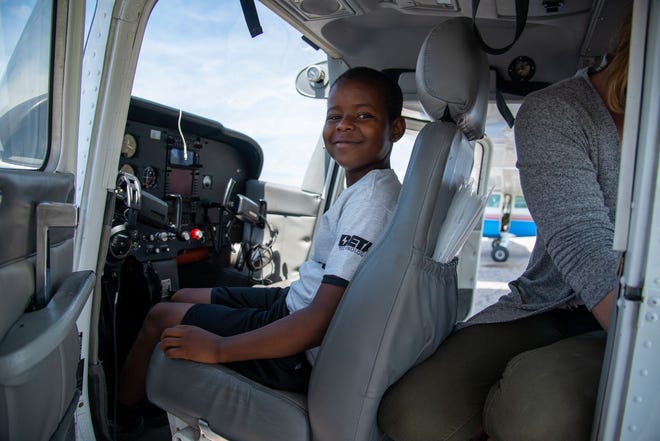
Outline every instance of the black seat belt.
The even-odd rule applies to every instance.
[[[495,100],[496,106],[501,115],[510,128],[514,126],[515,119],[504,98],[501,87],[502,78],[499,74],[495,68],[491,68],[495,73],[496,78],[495,85]]]

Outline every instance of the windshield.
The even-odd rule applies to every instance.
[[[151,14],[145,33],[132,92],[134,96],[143,98],[220,122],[226,127],[246,134],[258,142],[264,153],[264,168],[260,179],[299,187],[314,147],[321,132],[325,116],[325,101],[306,98],[296,92],[295,83],[296,74],[306,66],[326,59],[324,52],[315,50],[301,39],[301,35],[260,3],[256,5],[264,33],[251,39],[239,2],[221,2],[172,0],[157,4]],[[167,60],[167,75],[163,75],[163,60]]]

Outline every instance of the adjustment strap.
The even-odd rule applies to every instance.
[[[253,38],[263,33],[263,30],[260,24],[254,1],[255,0],[240,0],[241,5],[248,29],[252,37]]]
[[[478,39],[483,50],[489,54],[496,55],[503,54],[513,46],[522,33],[526,24],[528,13],[528,0],[515,0],[516,10],[516,31],[514,39],[510,44],[502,48],[492,48],[485,43],[476,25],[476,15],[480,0],[472,0],[472,12],[473,30]]]

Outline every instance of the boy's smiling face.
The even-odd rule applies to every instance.
[[[374,169],[389,168],[389,157],[393,142],[399,139],[405,130],[404,118],[397,118],[393,123],[389,123],[385,100],[376,88],[360,81],[345,79],[332,87],[328,100],[328,109],[323,134],[325,145],[328,152],[346,172],[346,179],[349,186]]]

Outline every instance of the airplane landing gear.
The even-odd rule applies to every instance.
[[[509,255],[509,253],[508,249],[502,246],[496,245],[498,246],[493,246],[491,253],[491,255],[492,259],[496,262],[504,262],[508,259]]]
[[[494,239],[491,243],[492,250],[491,251],[491,258],[496,262],[504,262],[509,258],[508,243],[511,236],[512,238],[512,234],[502,230],[500,237]]]

